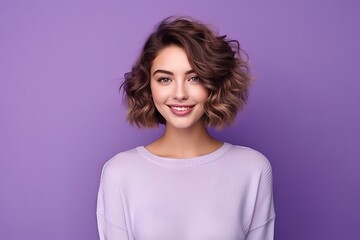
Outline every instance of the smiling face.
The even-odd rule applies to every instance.
[[[153,100],[156,108],[165,119],[167,127],[184,128],[189,128],[198,125],[203,124],[201,119],[205,112],[204,109],[204,103],[206,102],[208,95],[208,91],[199,81],[199,79],[191,67],[186,54],[182,48],[172,45],[161,50],[153,61],[150,74],[151,76],[150,86]]]

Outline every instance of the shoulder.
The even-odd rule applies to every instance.
[[[139,159],[140,155],[136,148],[131,149],[117,154],[111,158],[106,162],[105,163],[102,168],[102,175],[105,176],[110,179],[116,179],[122,176],[124,177],[124,176],[129,174],[136,168],[137,160]]]
[[[131,163],[132,158],[133,159],[137,159],[139,157],[139,153],[137,150],[137,148],[133,148],[133,149],[128,150],[118,153],[108,160],[104,165],[104,167],[112,168],[117,167],[117,166]]]
[[[271,165],[268,159],[265,155],[260,152],[249,147],[242,146],[236,145],[232,145],[232,146],[228,153],[230,158],[231,158],[242,166],[248,168],[246,169],[251,170],[257,172],[271,172]]]

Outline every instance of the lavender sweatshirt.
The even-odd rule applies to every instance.
[[[212,153],[198,157],[183,159],[175,159],[158,157],[141,146],[131,150],[117,154],[104,165],[101,177],[97,203],[97,217],[100,240],[219,240],[269,240],[273,238],[275,216],[272,192],[272,175],[270,163],[261,153],[249,148],[224,143],[222,147]]]

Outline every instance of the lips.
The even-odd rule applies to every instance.
[[[178,116],[184,116],[190,114],[193,109],[194,105],[169,105],[170,110],[171,108],[172,113],[173,113]]]

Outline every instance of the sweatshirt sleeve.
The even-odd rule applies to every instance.
[[[129,240],[128,233],[126,229],[124,211],[122,197],[120,189],[116,182],[114,178],[114,171],[108,161],[103,167],[101,177],[97,201],[97,212],[96,210],[98,229],[100,240]]]
[[[264,156],[264,162],[263,169],[261,173],[258,188],[255,206],[253,212],[252,219],[250,223],[249,230],[246,240],[274,240],[274,232],[275,214],[273,201],[272,180],[272,173],[271,166],[268,160]]]

